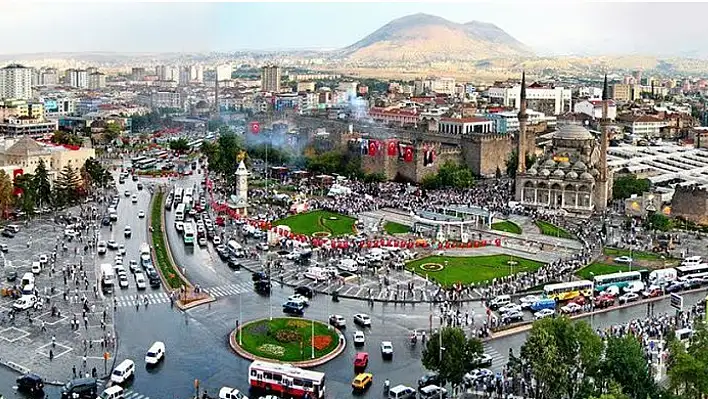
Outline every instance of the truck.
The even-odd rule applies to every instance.
[[[104,292],[108,293],[112,292],[115,281],[115,273],[111,264],[105,263],[101,265],[101,279],[102,287]]]

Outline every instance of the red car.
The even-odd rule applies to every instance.
[[[648,298],[658,297],[659,296],[663,295],[663,290],[662,292],[661,288],[653,288],[653,289],[643,292],[643,295]]]
[[[357,369],[363,369],[367,367],[368,363],[369,356],[368,353],[364,352],[360,352],[356,354],[354,361],[354,367]]]
[[[219,226],[224,227],[225,225],[225,221],[223,217],[219,216],[220,217],[216,217],[215,222],[216,225]]]
[[[614,305],[615,301],[615,297],[611,295],[607,295],[605,294],[596,298],[595,303],[595,307],[600,308],[605,308]]]

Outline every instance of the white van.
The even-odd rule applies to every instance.
[[[30,295],[34,294],[35,289],[35,285],[33,284],[27,284],[22,286],[21,291],[23,295]]]
[[[115,273],[111,264],[105,263],[107,264],[101,264],[100,268],[101,270],[101,274],[102,282],[104,286],[111,286],[114,284],[115,280]]]
[[[106,241],[99,241],[97,245],[97,252],[99,255],[103,255],[106,254],[107,249],[107,245]]]
[[[248,399],[246,396],[241,393],[238,389],[227,387],[222,387],[219,392],[219,399]]]
[[[667,268],[655,270],[649,273],[649,280],[652,285],[662,285],[667,284],[676,280],[677,276],[677,272],[675,268]]]
[[[499,295],[491,300],[489,304],[490,307],[495,310],[499,308],[507,305],[511,303],[511,297],[508,295]]]
[[[358,264],[355,260],[351,259],[343,259],[339,262],[338,267],[339,269],[348,272],[356,273],[359,269]]]
[[[416,391],[412,388],[404,385],[398,385],[389,389],[388,396],[389,399],[415,399],[416,395]]]
[[[149,256],[150,252],[150,246],[146,243],[142,243],[140,249],[140,253],[141,255],[148,254]]]
[[[681,263],[681,266],[696,266],[701,264],[702,262],[702,257],[700,256],[693,256],[685,258]]]
[[[34,285],[35,283],[35,277],[33,274],[33,273],[28,272],[24,274],[21,281],[21,284],[23,287],[27,285]]]
[[[165,346],[163,342],[157,341],[152,344],[145,356],[145,363],[149,365],[154,365],[160,362],[164,358],[165,352]]]
[[[305,277],[316,281],[323,281],[328,280],[331,274],[323,268],[317,267],[309,267],[304,274]]]
[[[123,399],[123,392],[124,392],[123,388],[117,385],[115,385],[105,389],[98,397],[98,399]]]
[[[242,247],[237,241],[233,240],[229,240],[227,244],[227,248],[229,252],[230,253],[235,256],[236,256],[242,251]]]
[[[117,384],[123,383],[127,380],[134,376],[135,368],[134,362],[129,359],[125,359],[114,369],[111,375],[111,381]]]

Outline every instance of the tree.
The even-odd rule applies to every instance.
[[[610,337],[607,342],[604,359],[602,363],[602,370],[601,377],[609,386],[612,382],[616,383],[620,393],[626,394],[633,399],[644,399],[655,396],[657,390],[644,356],[644,351],[637,338],[631,335],[627,335],[621,338]]]
[[[104,140],[107,142],[112,142],[117,138],[119,137],[122,131],[121,127],[117,123],[111,122],[109,122],[106,126],[106,127],[103,133]]]
[[[647,227],[664,232],[671,230],[673,228],[673,224],[672,220],[668,218],[668,217],[661,213],[656,212],[652,214],[647,218]]]
[[[93,186],[100,187],[106,187],[113,179],[112,175],[97,161],[93,158],[88,158],[85,162],[81,169],[80,173],[84,188],[89,192]]]
[[[518,167],[518,152],[515,148],[509,155],[506,161],[506,174],[511,178],[515,178]],[[536,157],[532,155],[527,153],[526,156],[526,166],[529,167],[534,164]]]
[[[34,184],[34,175],[30,174],[22,174],[14,177],[14,186],[18,192],[16,199],[16,205],[20,207],[25,212],[29,214],[34,213],[35,205],[36,192]]]
[[[40,207],[51,204],[51,185],[50,185],[48,172],[44,160],[40,159],[36,169],[32,181],[34,192],[36,197],[37,205]]]
[[[574,323],[565,317],[559,317],[542,320],[535,322],[529,335],[521,350],[521,360],[525,368],[528,368],[537,382],[538,398],[548,399],[575,398],[586,397],[594,391],[593,381],[595,381],[600,368],[601,356],[603,352],[603,342],[587,323],[583,322]]]
[[[169,141],[169,146],[171,150],[181,153],[187,152],[190,148],[189,143],[187,139],[182,137],[182,138],[177,139]]]
[[[449,161],[441,165],[436,174],[426,176],[422,182],[422,186],[427,189],[453,188],[464,189],[472,187],[475,183],[473,172],[466,166]]]
[[[0,170],[0,209],[2,212],[3,217],[7,214],[8,210],[12,205],[14,199],[13,196],[13,190],[14,188],[10,177],[4,170]]]
[[[74,203],[80,198],[81,178],[78,172],[70,165],[66,165],[61,171],[55,182],[55,199],[59,205],[64,205]]]
[[[379,183],[384,182],[387,180],[385,175],[384,174],[379,172],[380,173],[376,173],[366,174],[363,179],[365,183]]]
[[[652,183],[647,179],[639,179],[634,175],[627,175],[617,178],[615,178],[613,184],[613,199],[618,200],[626,199],[634,195],[640,195],[650,189]]]
[[[475,356],[483,353],[482,342],[475,338],[467,338],[463,330],[459,328],[446,327],[431,335],[427,342],[422,354],[422,362],[425,367],[438,373],[442,380],[450,382],[454,386],[458,385],[462,383],[464,374],[474,367],[474,362]],[[443,349],[444,350],[440,350],[441,340]],[[442,340],[439,338],[442,333]]]
[[[56,144],[67,145],[81,145],[83,141],[79,136],[74,134],[63,131],[58,130],[53,133],[51,138],[51,142]]]
[[[667,365],[669,381],[669,389],[678,397],[689,399],[700,399],[705,397],[708,393],[708,332],[704,323],[694,323],[694,334],[687,349],[684,343],[678,340],[674,336],[669,342],[669,360]]]

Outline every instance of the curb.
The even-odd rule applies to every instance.
[[[245,359],[252,361],[258,360],[262,361],[279,363],[283,364],[287,363],[297,367],[310,368],[325,364],[332,360],[341,354],[346,347],[346,339],[343,333],[338,329],[332,328],[337,334],[339,337],[339,344],[333,351],[326,355],[317,359],[297,362],[287,361],[289,362],[282,362],[274,359],[258,357],[242,349],[237,342],[237,334],[239,330],[251,324],[265,320],[264,317],[260,319],[253,320],[239,326],[238,328],[231,331],[228,337],[229,345],[234,352]],[[280,317],[278,318],[291,319],[300,321],[304,320],[311,321],[307,319],[292,317]],[[321,324],[326,324],[316,320],[314,320]]]

